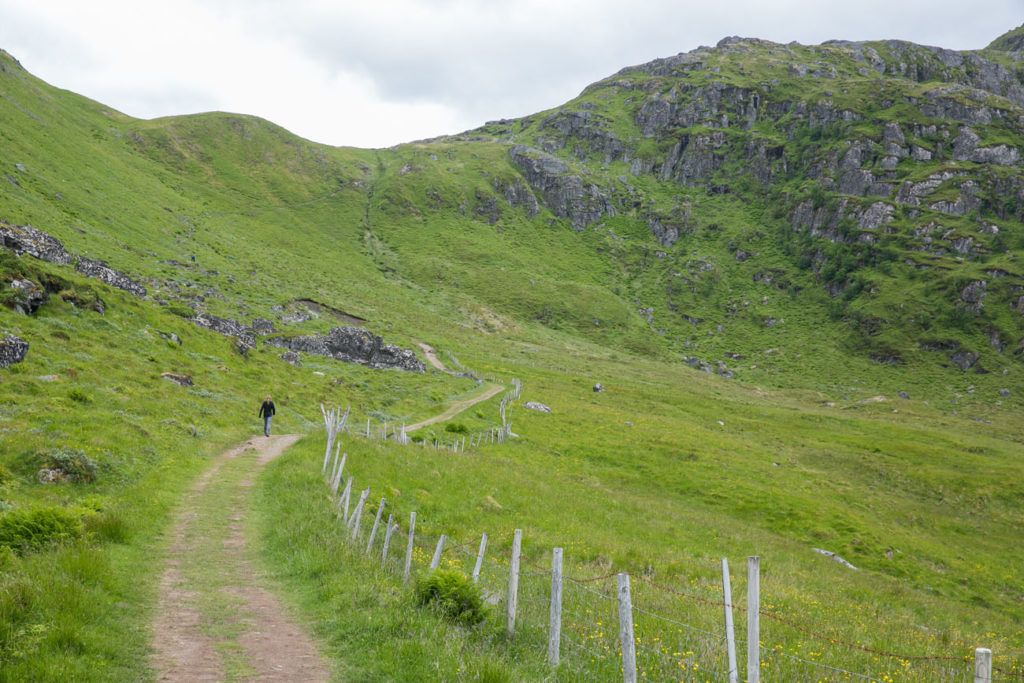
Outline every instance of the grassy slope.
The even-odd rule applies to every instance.
[[[699,227],[663,265],[645,228],[623,218],[577,235],[545,214],[533,221],[505,205],[495,226],[474,216],[477,193],[493,193],[489,178],[512,175],[502,144],[441,142],[376,152],[315,147],[257,119],[221,114],[140,123],[43,84],[3,61],[2,158],[26,166],[0,194],[0,216],[52,232],[70,247],[147,279],[154,297],[169,296],[168,279],[187,297],[213,286],[224,298],[206,297],[210,312],[241,317],[272,314],[271,306],[307,296],[369,319],[371,328],[403,344],[422,338],[485,374],[524,379],[526,396],[553,405],[552,416],[515,413],[516,444],[458,460],[409,450],[353,452],[353,471],[377,490],[396,489],[401,511],[419,509],[428,527],[468,539],[483,529],[502,539],[514,525],[527,528],[528,552],[539,560],[548,545],[565,544],[573,570],[586,574],[598,567],[653,568],[661,578],[711,581],[716,557],[761,553],[771,570],[766,589],[781,607],[852,638],[903,649],[961,653],[980,641],[1004,651],[1024,645],[1019,626],[1023,558],[1014,540],[1021,523],[1019,392],[997,404],[995,386],[1018,386],[1019,368],[1009,364],[1006,377],[953,375],[928,357],[893,370],[846,352],[844,323],[831,320],[810,275],[798,295],[753,289],[746,267],[728,267],[730,239],[752,241],[768,263],[786,264],[781,248],[762,227],[772,216],[732,200],[692,195]],[[127,635],[145,621],[159,560],[160,534],[176,495],[211,453],[242,436],[255,398],[272,388],[288,409],[280,429],[308,430],[324,398],[392,419],[429,415],[471,385],[451,378],[377,373],[314,360],[295,370],[264,349],[243,361],[223,338],[197,329],[159,307],[98,287],[109,306],[106,316],[50,303],[36,319],[0,312],[3,328],[33,342],[28,362],[3,372],[3,463],[15,471],[2,496],[16,505],[72,502],[94,492],[130,523],[127,543],[92,542],[9,561],[0,608],[5,671],[50,678],[59,674],[129,679],[139,676],[144,637]],[[663,300],[664,273],[710,255],[726,288],[692,285],[681,310],[727,325],[728,334],[684,333],[687,323],[668,321],[669,335],[653,335],[636,309]],[[81,447],[110,467],[96,486],[43,487],[32,483],[36,452],[55,445]],[[706,376],[669,361],[688,337],[706,353],[742,352],[741,385]],[[264,487],[290,477],[303,486],[317,447],[308,444],[305,458],[279,462]],[[810,545],[834,549],[865,570],[856,576],[809,552]],[[915,400],[859,405],[857,398],[909,388]],[[496,399],[459,419],[475,429],[492,420]],[[184,390],[157,377],[165,369],[194,375],[197,387]],[[730,298],[753,303],[736,321],[717,317]],[[880,664],[837,649],[826,660],[871,668]],[[814,647],[798,633],[771,634],[788,647]],[[299,571],[289,584],[308,596],[314,574]],[[637,180],[657,202],[671,199],[656,181]],[[310,506],[307,517],[289,515],[289,524],[302,529],[324,512]],[[423,624],[409,638],[428,668]],[[270,537],[271,565],[286,572],[288,562]],[[170,347],[155,331],[177,331],[186,344]],[[767,315],[787,320],[782,329],[760,326]],[[164,264],[194,255],[197,267]],[[76,601],[46,589],[66,585]],[[530,671],[530,663],[510,661],[510,671]],[[603,395],[589,391],[596,380],[610,387]],[[89,288],[65,269],[45,267]],[[897,604],[889,617],[872,609]],[[68,399],[72,387],[90,402]],[[342,641],[339,657],[356,657]]]

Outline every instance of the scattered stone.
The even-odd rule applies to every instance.
[[[604,389],[601,383],[596,383],[593,387],[593,391],[596,393],[600,393],[604,391]]]
[[[236,339],[236,348],[244,355],[250,349],[255,347],[256,343],[252,328],[247,327],[234,320],[223,318],[206,313],[200,313],[191,319],[193,323],[199,326]]]
[[[908,400],[910,397],[907,391],[900,391],[898,394],[899,398],[906,400]]]
[[[158,331],[158,333],[162,338],[179,346],[181,346],[183,342],[177,334],[172,332],[168,332]]]
[[[551,413],[552,411],[550,407],[542,403],[530,401],[524,404],[524,408],[538,412],[545,413]]]
[[[281,354],[280,358],[286,362],[294,366],[300,366],[301,364],[299,354],[293,351],[286,351],[285,353]]]
[[[60,380],[60,375],[51,374],[49,375],[38,376],[38,380],[45,382],[55,382]]]
[[[324,356],[348,362],[352,362],[378,369],[391,368],[420,373],[425,372],[425,367],[412,350],[384,344],[381,338],[365,330],[352,327],[335,327],[326,335],[315,335],[291,337],[277,337],[269,339],[266,343],[290,350]]]
[[[262,318],[255,318],[252,322],[251,328],[257,335],[265,335],[272,334],[276,331],[273,322],[270,320]]]
[[[0,341],[0,368],[5,368],[17,363],[22,362],[27,354],[29,347],[29,343],[13,335],[8,335]]]
[[[27,168],[24,164],[19,162],[14,165],[16,170],[23,173],[27,172]]]
[[[161,374],[162,378],[175,383],[181,386],[193,386],[193,381],[190,376],[171,372],[165,372]]]
[[[1002,388],[998,391],[1000,396],[1005,398],[1010,396],[1011,394],[1010,390],[1007,388]]]
[[[842,565],[852,570],[858,571],[858,568],[853,565],[842,557],[831,551],[817,548],[813,548],[813,551],[825,556]]]

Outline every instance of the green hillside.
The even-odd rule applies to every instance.
[[[0,680],[135,680],[154,677],[146,656],[171,512],[214,455],[252,433],[261,396],[272,392],[280,408],[277,430],[310,435],[260,479],[255,500],[261,558],[347,680],[410,678],[530,680],[546,676],[541,653],[483,632],[448,632],[450,648],[432,648],[433,615],[408,620],[410,601],[319,529],[331,510],[317,495],[321,402],[352,407],[352,424],[418,422],[477,392],[474,380],[440,372],[385,371],[301,352],[297,366],[282,360],[282,342],[354,322],[400,348],[426,343],[494,382],[524,381],[523,399],[551,405],[550,415],[513,407],[514,439],[459,454],[354,439],[346,444],[354,477],[388,496],[400,520],[417,510],[426,531],[469,543],[485,530],[504,554],[514,528],[525,529],[527,559],[543,565],[552,546],[565,546],[572,577],[628,571],[712,594],[720,557],[762,556],[763,591],[773,610],[799,625],[766,624],[765,646],[884,680],[953,680],[976,645],[993,648],[1000,672],[1021,675],[1024,646],[1024,477],[1021,421],[1024,390],[1024,195],[1024,79],[1018,28],[979,51],[962,53],[893,41],[800,46],[741,39],[621,70],[555,110],[381,151],[311,144],[258,117],[219,113],[139,121],[35,78],[0,51],[0,235],[27,225],[59,240],[70,257],[55,263],[0,248],[0,332],[29,342],[25,360],[0,370]],[[447,426],[471,433],[496,426],[499,396],[455,417]],[[90,276],[92,258],[146,289],[141,297]],[[721,612],[658,602],[651,607],[712,627]],[[569,681],[609,675],[599,664],[556,674]],[[245,330],[225,336],[202,326],[212,315]],[[73,472],[78,480],[41,483],[40,471]],[[812,552],[833,550],[859,568],[855,572]],[[428,441],[453,435],[439,423],[418,433]],[[833,675],[811,668],[799,673],[812,681]]]

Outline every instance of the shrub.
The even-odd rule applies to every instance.
[[[78,538],[82,535],[82,524],[78,516],[63,508],[55,507],[39,507],[12,510],[0,515],[0,548],[6,547],[20,554],[43,548],[48,545]]]
[[[458,623],[469,626],[480,623],[485,617],[484,604],[479,587],[464,574],[456,570],[438,569],[418,581],[416,592],[417,600],[420,605],[430,606],[438,611],[444,617]]]
[[[79,389],[75,388],[70,391],[68,395],[70,399],[76,402],[85,404],[91,402],[91,397],[87,394]]]
[[[98,469],[97,464],[80,450],[76,449],[52,448],[45,457],[46,466],[51,469],[56,469],[65,473],[69,480],[79,483],[90,483],[96,480]]]
[[[459,423],[448,423],[445,427],[445,431],[450,433],[463,434],[467,434],[469,430],[465,424]]]

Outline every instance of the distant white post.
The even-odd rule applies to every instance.
[[[410,519],[407,545],[403,576],[403,581],[408,582],[410,578],[414,544],[414,539],[416,519],[416,512],[411,512]]]
[[[630,581],[628,573],[619,573],[617,577],[620,636],[624,683],[636,683],[637,677],[634,632],[632,616],[632,610],[630,590]]]
[[[487,534],[485,531],[482,535],[478,553],[472,575],[472,579],[474,583],[478,583],[480,573],[483,559],[487,543]]]
[[[442,534],[438,540],[430,566],[430,570],[432,571],[438,568],[446,539],[446,535]]]
[[[552,666],[558,666],[560,659],[560,642],[562,598],[562,571],[563,549],[558,547],[553,549],[552,562],[552,578],[549,628],[548,663]]]
[[[985,648],[976,648],[975,652],[974,673],[973,683],[991,683],[992,679],[992,653],[991,649]]]
[[[760,683],[760,647],[759,624],[759,556],[750,556],[748,560],[747,611],[747,683]]]
[[[351,477],[347,482],[342,494],[338,502],[338,507],[343,509],[343,518],[347,525],[349,517],[349,509],[353,480]]]
[[[509,636],[514,635],[515,627],[518,592],[518,586],[520,567],[520,560],[522,537],[522,529],[515,529],[514,534],[510,567],[507,601],[507,632]]]
[[[332,484],[332,495],[336,495],[341,481],[344,468],[347,458],[347,452],[343,453]]]
[[[722,567],[723,599],[727,645],[728,677],[729,683],[738,683],[738,669],[736,660],[735,639],[731,585],[728,562],[727,558],[722,558]]]
[[[366,551],[368,555],[371,551],[379,526],[382,516],[383,510],[385,506],[385,498],[382,497],[379,504],[369,538]]]

